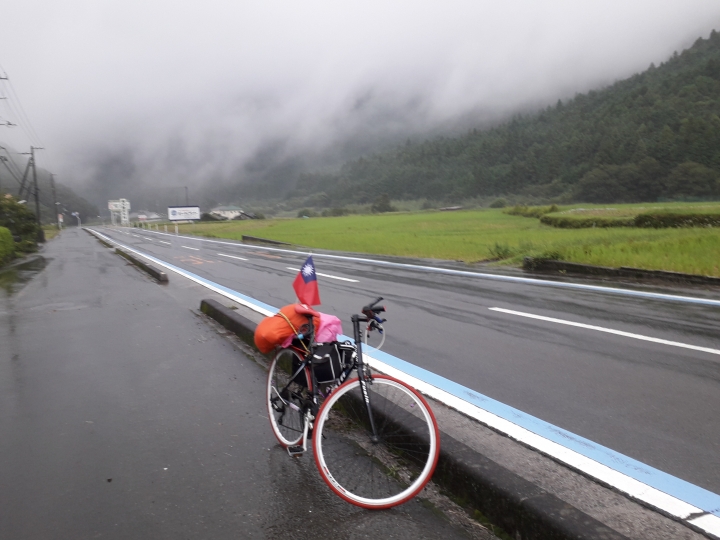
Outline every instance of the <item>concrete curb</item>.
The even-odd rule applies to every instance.
[[[443,432],[441,439],[441,452],[433,481],[468,507],[477,510],[512,536],[526,540],[578,540],[582,539],[627,540],[626,536],[619,533],[592,517],[472,449]],[[253,336],[257,324],[213,299],[206,299],[201,302],[200,310],[254,348]]]
[[[658,270],[647,270],[630,267],[622,267],[618,268],[598,266],[554,260],[526,257],[523,261],[523,269],[531,271],[557,273],[571,273],[587,275],[645,280],[659,280],[677,283],[709,285],[720,286],[720,278],[715,277]]]
[[[242,235],[242,241],[245,242],[262,243],[266,244],[284,246],[289,246],[293,244],[279,241],[246,235]]]
[[[167,274],[158,269],[153,266],[148,264],[116,247],[115,252],[150,275],[152,277],[162,284],[168,283],[169,281]]]

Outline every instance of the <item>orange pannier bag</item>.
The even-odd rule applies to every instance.
[[[279,313],[265,318],[259,323],[255,331],[254,340],[256,347],[263,353],[268,353],[281,344],[290,336],[295,334],[295,330],[300,330],[300,328],[308,322],[308,316],[298,312],[297,310],[304,311],[308,309],[300,304],[291,304],[281,308],[280,312],[292,323],[292,327],[285,318],[280,315]],[[313,323],[316,329],[319,327],[320,320],[318,316],[313,316]]]

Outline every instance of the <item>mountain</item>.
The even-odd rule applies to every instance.
[[[575,201],[606,203],[682,199],[687,200],[720,197],[720,33],[713,31],[708,39],[698,39],[693,46],[663,63],[603,89],[578,95],[565,103],[561,101],[534,114],[519,116],[504,124],[485,130],[473,130],[461,137],[441,137],[414,144],[409,141],[404,145],[348,162],[335,172],[319,172],[299,175],[294,191],[287,195],[320,206],[341,206],[349,202],[365,203],[373,201],[381,194],[397,200],[426,198],[435,201],[453,202],[475,197],[513,195],[529,199],[566,202]]]

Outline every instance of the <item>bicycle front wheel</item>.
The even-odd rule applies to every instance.
[[[333,391],[320,409],[315,425],[313,447],[316,464],[323,479],[334,492],[348,502],[369,509],[389,508],[406,502],[419,493],[432,476],[439,456],[439,430],[434,416],[426,401],[417,391],[398,379],[382,375],[374,375],[367,386],[377,437],[373,437],[366,405],[361,393],[360,383],[357,378],[348,381]]]
[[[298,376],[291,380],[292,375],[303,360],[293,349],[281,349],[276,355],[270,365],[268,376],[266,392],[266,401],[269,419],[274,434],[281,445],[285,447],[297,445],[302,439],[304,427],[304,415],[303,408],[304,398],[307,394],[306,383],[310,371],[306,369],[300,372]]]

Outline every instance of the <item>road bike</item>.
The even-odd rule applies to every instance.
[[[438,460],[440,445],[439,430],[433,412],[424,397],[407,383],[387,375],[373,373],[363,359],[362,346],[371,331],[378,331],[385,338],[383,319],[378,315],[386,310],[378,304],[383,298],[379,298],[362,309],[362,315],[352,315],[354,342],[323,344],[316,343],[312,308],[302,312],[308,317],[308,323],[299,330],[291,346],[279,350],[271,363],[268,376],[266,399],[271,427],[280,444],[293,456],[303,456],[311,442],[316,465],[322,478],[335,493],[348,502],[369,509],[383,509],[405,503],[419,493],[431,478]],[[367,324],[362,334],[360,324]]]

